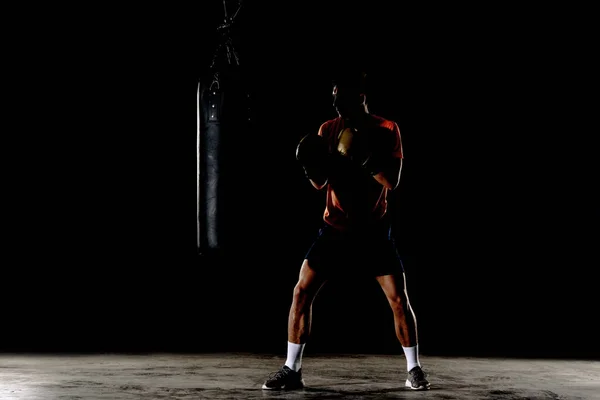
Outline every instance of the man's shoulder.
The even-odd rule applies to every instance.
[[[326,128],[328,128],[332,126],[337,125],[341,123],[342,119],[341,117],[337,117],[324,121],[321,125],[321,127]]]
[[[338,118],[334,118],[327,120],[321,124],[320,129],[320,130],[324,136],[325,135],[333,131],[338,131],[342,124],[342,118],[340,117],[336,117]]]
[[[373,121],[376,126],[384,127],[390,129],[394,129],[396,125],[395,121],[378,115],[370,114]]]

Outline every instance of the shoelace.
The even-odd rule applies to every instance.
[[[288,375],[288,370],[282,368],[282,369],[274,373],[272,373],[269,375],[269,379],[276,379],[283,378]]]
[[[420,380],[424,379],[427,375],[422,369],[417,369],[416,371],[412,373],[412,375],[415,379]]]

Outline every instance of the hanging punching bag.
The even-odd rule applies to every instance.
[[[220,250],[231,246],[235,237],[235,223],[241,219],[236,213],[241,212],[239,193],[239,171],[235,171],[236,165],[244,162],[243,145],[250,128],[248,97],[240,77],[232,74],[227,83],[222,82],[219,87],[205,87],[200,92],[201,119],[198,144],[199,148],[199,248]],[[234,201],[238,202],[237,207],[233,206]]]
[[[220,88],[203,88],[200,92],[201,122],[199,145],[200,172],[199,176],[200,188],[200,248],[217,249],[221,247],[222,227],[222,222],[220,201],[223,190],[221,179],[222,159],[222,152],[221,121],[223,110],[223,94]]]
[[[233,46],[231,35],[232,20],[225,11],[226,20],[219,28],[220,40],[210,68],[211,76],[210,84],[199,83],[198,98],[199,121],[198,142],[198,246],[201,253],[205,250],[222,250],[233,245],[236,218],[234,214],[239,207],[228,207],[236,199],[235,184],[239,182],[239,173],[236,179],[229,179],[235,175],[234,169],[237,159],[239,163],[240,143],[247,134],[249,123],[249,101],[245,81],[240,67],[237,53]]]

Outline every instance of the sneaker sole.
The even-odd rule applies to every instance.
[[[297,390],[302,389],[306,386],[305,385],[303,381],[302,384],[297,386],[287,387],[285,385],[281,387],[268,387],[264,384],[262,385],[262,389],[267,390]]]
[[[429,390],[430,388],[430,384],[428,384],[425,386],[413,387],[410,381],[406,379],[405,383],[405,387],[407,387],[413,390]]]

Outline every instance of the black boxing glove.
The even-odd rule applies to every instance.
[[[301,139],[296,149],[296,158],[301,164],[307,178],[321,184],[325,182],[328,176],[329,162],[329,152],[327,142],[322,136],[315,134],[308,134]]]

